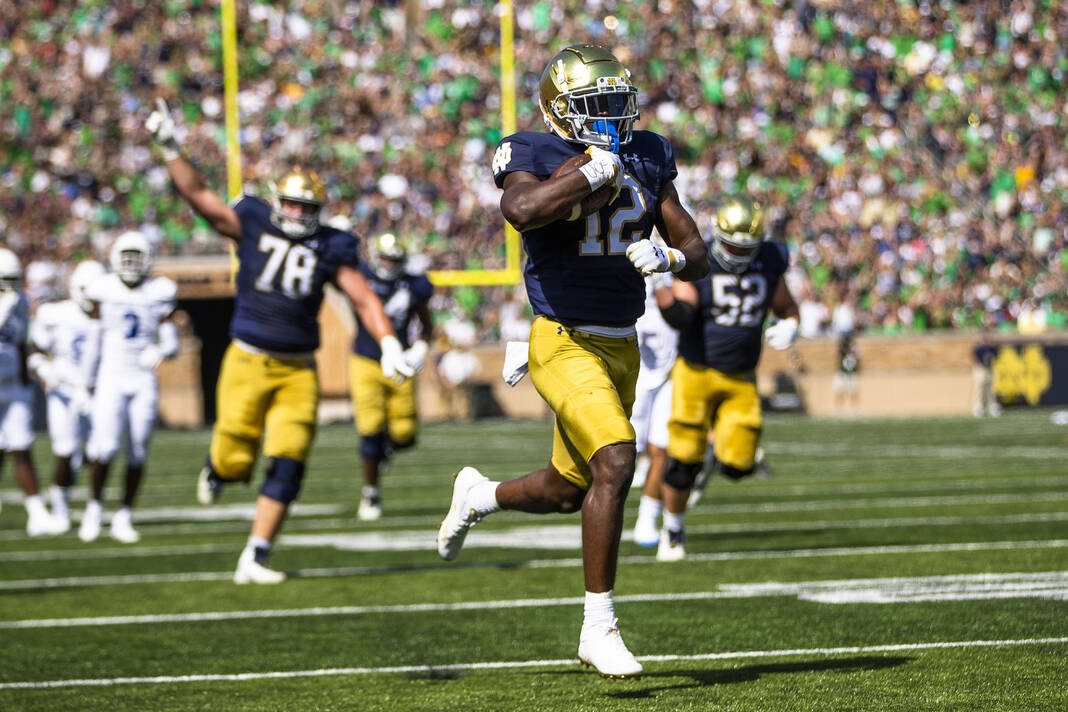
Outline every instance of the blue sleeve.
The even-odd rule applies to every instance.
[[[243,222],[250,218],[263,216],[265,213],[269,214],[269,207],[265,202],[255,197],[246,195],[242,195],[232,202],[232,206],[239,219]]]
[[[429,301],[433,293],[433,285],[425,275],[421,275],[412,283],[412,290],[416,303],[424,303]]]
[[[775,257],[775,271],[779,274],[784,274],[787,270],[789,266],[789,257],[788,248],[785,242],[774,241],[770,243],[774,248],[773,253]]]
[[[528,136],[523,133],[518,133],[507,137],[499,143],[493,155],[492,164],[494,175],[494,181],[498,188],[503,188],[503,181],[509,173],[523,171],[538,175],[533,146]]]
[[[350,233],[334,230],[328,240],[328,249],[324,257],[336,268],[340,266],[346,266],[357,268],[360,264],[358,244],[358,239]]]
[[[668,140],[665,137],[657,135],[663,148],[663,158],[664,174],[662,177],[662,184],[665,185],[676,178],[678,174],[673,148]]]

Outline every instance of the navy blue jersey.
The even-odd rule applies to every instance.
[[[757,254],[744,273],[738,274],[728,272],[712,257],[709,277],[693,283],[698,292],[697,316],[680,334],[679,355],[694,364],[707,366],[726,373],[746,372],[755,369],[761,352],[763,324],[769,310],[774,292],[788,265],[788,253],[784,243],[763,241]]]
[[[314,351],[319,345],[318,315],[323,296],[324,284],[335,280],[338,269],[343,265],[355,267],[359,264],[357,240],[352,234],[323,226],[310,236],[299,240],[290,239],[270,221],[270,207],[258,198],[244,196],[233,205],[242,226],[238,249],[239,266],[235,311],[230,330],[231,337],[268,351],[291,353]]]
[[[525,285],[533,311],[567,325],[595,324],[611,326],[632,326],[644,310],[645,282],[624,253],[633,241],[649,237],[655,225],[659,195],[664,187],[677,176],[673,152],[666,139],[649,131],[635,131],[631,141],[621,147],[620,153],[625,169],[624,185],[616,200],[584,219],[573,221],[562,220],[522,233],[526,254]],[[545,181],[561,163],[585,150],[585,145],[569,142],[550,133],[520,132],[502,139],[492,159],[495,182],[500,188],[509,173],[523,170]]]
[[[365,264],[359,268],[366,278],[371,288],[379,298],[398,338],[405,349],[409,347],[409,327],[418,307],[427,303],[432,296],[433,288],[428,278],[422,274],[403,273],[393,279],[383,279]],[[357,314],[357,334],[353,347],[354,353],[375,360],[381,359],[381,351],[377,342],[365,327]]]

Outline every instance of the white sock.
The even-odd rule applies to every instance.
[[[484,516],[499,511],[501,508],[496,498],[496,490],[499,484],[498,482],[490,481],[484,481],[475,485],[468,491],[468,503],[477,511],[480,516]]]
[[[69,487],[64,487],[57,485],[52,485],[50,491],[50,497],[53,513],[62,516],[69,516]]]
[[[103,516],[103,506],[101,501],[93,499],[87,501],[85,513],[87,515],[101,517]]]
[[[614,607],[613,590],[601,593],[585,592],[584,613],[583,625],[611,625],[615,618]]]
[[[374,486],[362,486],[362,497],[365,499],[377,499],[380,495],[378,487]]]
[[[639,505],[638,516],[638,520],[651,522],[654,526],[659,518],[663,508],[663,504],[662,500],[650,497],[643,494],[640,499]]]
[[[116,518],[121,519],[126,519],[127,522],[132,523],[132,509],[127,506],[121,506],[116,512],[112,519],[113,524]]]
[[[663,514],[663,529],[666,531],[683,531],[684,525],[685,513],[674,513],[665,510]]]
[[[272,547],[272,543],[264,538],[251,534],[247,542],[247,548],[256,549],[263,549],[269,551]]]
[[[32,517],[35,516],[48,515],[48,512],[41,494],[36,495],[29,495],[24,498],[24,505],[28,515]]]

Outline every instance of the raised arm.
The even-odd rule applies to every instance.
[[[157,107],[146,121],[146,127],[153,135],[166,164],[167,169],[179,193],[186,202],[220,234],[236,241],[240,238],[240,221],[234,209],[214,192],[208,188],[199,172],[181,153],[181,149],[175,137],[174,123],[166,103],[158,97],[156,103]]]

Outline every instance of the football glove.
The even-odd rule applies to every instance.
[[[797,318],[791,317],[778,321],[776,324],[769,326],[765,332],[765,337],[767,342],[773,349],[782,350],[789,348],[797,339],[799,325]]]
[[[156,108],[149,116],[144,126],[153,136],[165,161],[170,161],[180,156],[179,146],[175,134],[175,125],[168,106],[162,98],[156,97]]]
[[[404,360],[412,369],[414,373],[419,373],[423,369],[429,349],[429,345],[425,340],[419,339],[413,343],[410,348],[404,351]]]
[[[579,170],[590,184],[591,192],[595,192],[604,185],[611,183],[614,190],[613,200],[617,197],[623,183],[623,167],[621,159],[618,155],[591,145],[585,152],[592,158],[589,162],[581,166]]]
[[[53,363],[42,353],[36,352],[27,357],[27,366],[31,373],[35,375],[43,387],[45,391],[53,391],[59,382],[59,378]]]
[[[405,359],[405,353],[399,341],[395,336],[389,335],[383,337],[379,344],[381,351],[380,363],[383,373],[387,379],[393,380],[399,383],[414,375],[414,370]]]
[[[89,389],[83,387],[75,390],[71,397],[70,405],[73,410],[80,415],[89,415],[92,402],[92,394]]]
[[[678,249],[660,246],[647,239],[642,239],[631,244],[627,249],[626,254],[636,269],[644,276],[659,272],[669,272],[676,273],[685,267],[686,261],[684,254]]]
[[[157,346],[153,345],[147,345],[138,357],[138,363],[141,368],[147,370],[155,370],[163,359],[163,354]]]

